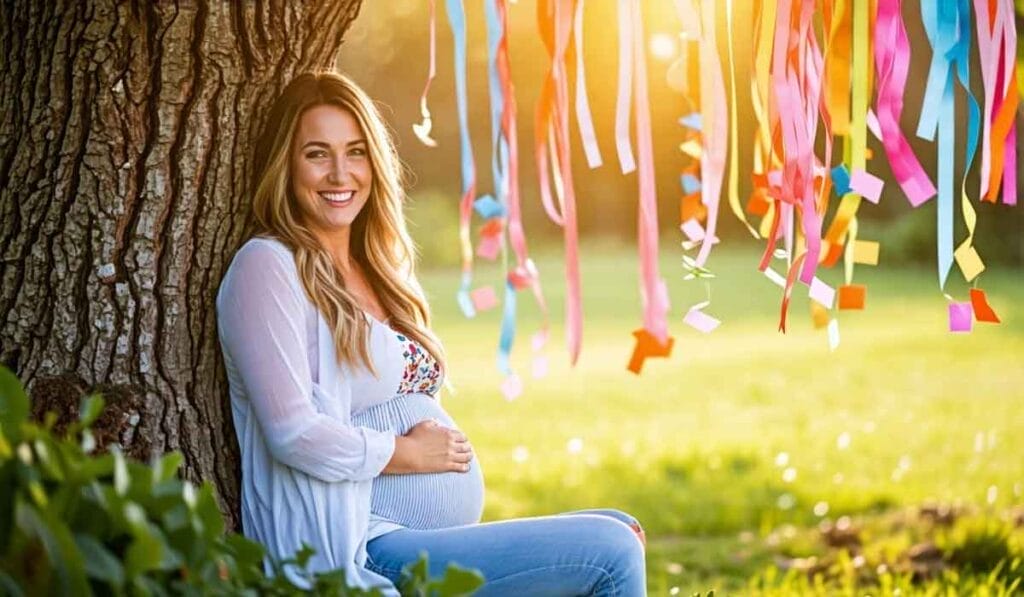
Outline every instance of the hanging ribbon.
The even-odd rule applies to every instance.
[[[573,42],[576,61],[576,69],[575,105],[578,128],[588,165],[592,169],[602,166],[602,160],[597,142],[592,120],[588,99],[585,74],[583,50],[583,14],[584,0],[577,0],[575,11],[573,30],[574,37]]]
[[[968,233],[966,238],[954,252],[954,259],[965,278],[969,282],[977,277],[984,269],[984,265],[973,244],[977,217],[966,191],[966,179],[973,162],[977,147],[980,116],[980,108],[970,89],[970,71],[969,60],[972,42],[971,9],[969,0],[958,0],[955,16],[955,25],[957,33],[956,41],[950,52],[950,57],[959,82],[967,97],[968,115],[966,156],[963,176],[960,187],[960,200],[961,210]]]
[[[633,67],[635,63],[632,59],[634,30],[629,24],[632,17],[630,5],[630,0],[619,0],[617,7],[619,24],[618,31],[619,53],[615,127],[616,148],[622,174],[632,173],[636,168],[629,135],[629,119],[631,100]]]
[[[511,78],[508,36],[508,0],[489,0],[487,4],[488,29],[492,79],[498,83],[492,89],[492,131],[496,141],[494,147],[498,149],[500,174],[495,177],[503,182],[497,187],[508,212],[508,238],[516,259],[516,266],[506,274],[505,301],[499,345],[498,367],[507,376],[502,388],[507,399],[515,398],[522,386],[509,362],[516,329],[517,291],[528,287],[532,290],[542,314],[541,329],[535,334],[533,344],[535,372],[547,368],[536,364],[543,361],[542,351],[548,335],[549,317],[537,269],[529,258],[521,215],[518,170],[518,147],[516,123],[516,100]],[[500,100],[497,123],[494,119],[496,100]]]
[[[535,149],[542,202],[550,218],[562,227],[566,251],[565,261],[567,285],[566,302],[566,327],[570,363],[575,364],[580,353],[582,334],[582,314],[576,209],[570,157],[568,115],[568,83],[565,65],[565,56],[571,35],[574,15],[572,0],[539,0],[538,5],[538,25],[552,63],[543,85],[535,119]],[[550,142],[553,148],[550,159],[557,164],[555,182],[561,184],[560,203],[561,211],[556,210],[551,201],[548,148]]]
[[[728,198],[730,207],[734,215],[740,220],[751,235],[756,239],[760,238],[757,232],[747,220],[739,201],[738,184],[738,132],[735,63],[733,47],[733,0],[726,0],[726,27],[729,73],[730,83],[730,102],[729,153]]]
[[[895,178],[914,207],[919,206],[936,194],[936,189],[918,161],[899,126],[903,107],[903,94],[906,84],[910,59],[909,39],[903,22],[901,8],[902,0],[879,0],[877,18],[875,26],[875,63],[878,85],[875,112],[877,116],[883,145]]]
[[[431,84],[436,75],[436,27],[435,0],[430,0],[429,5],[429,61],[428,76],[420,100],[421,122],[412,124],[412,128],[415,135],[423,144],[429,147],[436,147],[437,143],[430,135],[432,127],[432,119],[427,103],[427,98]]]
[[[993,27],[997,36],[996,42],[999,47],[997,66],[991,129],[991,154],[989,178],[984,200],[995,203],[1002,177],[1003,204],[1016,205],[1016,116],[1019,98],[1015,60],[1016,54],[1016,32],[1013,1],[1009,0],[996,1]]]
[[[701,198],[707,212],[705,236],[710,240],[715,234],[727,149],[726,145],[728,120],[722,68],[717,46],[714,2],[706,0],[701,5],[701,21],[699,50],[700,56],[700,94],[703,149],[701,156],[701,171],[702,175]],[[703,267],[708,259],[713,242],[705,242],[701,246],[695,261],[697,265]]]
[[[923,3],[921,7],[922,19],[929,42],[932,46],[933,53],[917,135],[930,141],[938,134],[938,170],[937,243],[939,288],[944,288],[953,259],[952,237],[953,233],[953,189],[955,114],[953,69],[960,32],[958,28],[958,8],[956,4],[946,3]]]
[[[869,2],[853,2],[852,7],[851,23],[852,37],[850,92],[852,97],[851,106],[851,115],[847,139],[844,145],[844,162],[848,165],[846,171],[856,175],[865,171],[867,154],[866,141],[866,122],[871,84],[869,77],[870,43],[869,34],[871,16]],[[847,232],[858,211],[862,196],[847,187],[824,238],[830,248],[843,246],[845,240],[847,244],[853,241]],[[837,259],[842,253],[834,250],[833,254]],[[830,265],[830,261],[826,259],[825,264]],[[835,130],[840,126],[837,121]]]
[[[656,339],[661,346],[669,344],[667,321],[669,302],[666,284],[659,273],[658,262],[658,219],[649,105],[643,28],[639,0],[631,0],[628,24],[632,27],[632,58],[634,62],[635,108],[636,131],[639,163],[638,182],[639,186],[638,219],[639,253],[641,265],[641,292],[644,315],[644,330]]]
[[[459,305],[466,317],[474,317],[477,311],[470,294],[473,272],[473,251],[470,236],[470,224],[475,194],[475,167],[468,123],[468,116],[466,82],[466,38],[465,15],[462,0],[445,0],[449,23],[454,37],[454,49],[456,94],[460,131],[461,178],[462,195],[460,205],[460,240],[462,263],[462,270],[460,288],[457,295]]]

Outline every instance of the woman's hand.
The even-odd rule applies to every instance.
[[[392,458],[381,473],[388,474],[431,473],[444,472],[465,472],[469,471],[473,453],[472,447],[465,435],[457,430],[442,426],[434,419],[419,422],[406,435],[396,437],[395,450]]]

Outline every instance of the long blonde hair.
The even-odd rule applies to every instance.
[[[278,239],[292,250],[300,279],[307,295],[323,316],[331,330],[339,363],[359,364],[376,374],[368,348],[370,326],[345,284],[334,257],[318,240],[303,220],[300,207],[292,192],[289,165],[293,141],[301,115],[314,106],[329,105],[340,107],[356,118],[366,139],[373,177],[369,198],[351,226],[350,255],[362,269],[390,319],[390,325],[421,345],[446,369],[443,347],[431,330],[429,307],[415,273],[415,248],[407,229],[403,212],[404,190],[401,164],[389,132],[370,97],[349,78],[334,72],[302,73],[289,83],[273,105],[254,151],[252,186],[254,190],[248,236],[268,236]]]

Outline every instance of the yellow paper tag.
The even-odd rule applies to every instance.
[[[702,148],[699,142],[693,139],[691,139],[681,144],[679,148],[682,152],[698,160],[701,159],[702,153]]]
[[[853,261],[858,264],[877,265],[879,253],[879,243],[875,241],[871,241],[855,240],[853,250]]]
[[[811,300],[810,304],[812,319],[815,329],[820,329],[826,327],[830,321],[828,310],[816,302]]]
[[[965,243],[959,247],[954,252],[954,257],[967,282],[971,282],[975,278],[986,268],[975,248],[971,245]]]

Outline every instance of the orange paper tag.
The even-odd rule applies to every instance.
[[[674,338],[669,336],[665,344],[660,343],[658,339],[652,335],[645,329],[642,328],[633,332],[636,339],[636,344],[629,363],[627,369],[635,374],[639,374],[643,365],[645,359],[649,357],[668,357],[671,353],[674,342]]]
[[[1000,323],[1000,319],[988,303],[984,290],[973,288],[970,291],[970,298],[976,321],[982,322]]]
[[[839,309],[851,309],[860,310],[864,308],[866,291],[866,286],[857,284],[845,285],[839,287]]]
[[[692,194],[682,197],[680,204],[680,210],[681,212],[680,221],[685,222],[691,219],[695,219],[699,221],[705,221],[707,216],[707,210],[701,200],[701,193],[697,192]]]

